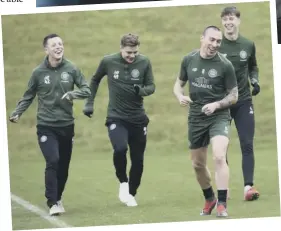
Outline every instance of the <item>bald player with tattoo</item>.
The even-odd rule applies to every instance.
[[[238,96],[237,82],[233,65],[222,54],[218,52],[222,39],[222,33],[219,28],[212,26],[208,26],[204,31],[201,38],[201,46],[199,50],[195,50],[184,57],[181,64],[180,73],[174,85],[174,93],[181,106],[189,106],[188,125],[188,137],[192,163],[196,177],[205,198],[205,205],[200,215],[209,215],[217,204],[217,217],[227,217],[227,192],[229,181],[229,169],[226,160],[226,153],[229,142],[229,136],[230,116],[229,107],[237,102]],[[217,197],[213,191],[210,172],[207,166],[207,150],[211,142],[213,158],[215,167]],[[184,87],[188,82],[189,90],[189,95],[184,95]]]

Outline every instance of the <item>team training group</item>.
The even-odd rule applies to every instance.
[[[136,195],[141,182],[147,138],[147,130],[149,119],[143,106],[143,98],[153,94],[156,88],[150,59],[146,56],[139,53],[140,40],[137,35],[129,33],[122,37],[120,43],[120,51],[103,57],[89,84],[78,67],[64,57],[64,45],[61,37],[56,34],[48,34],[43,41],[43,47],[46,55],[42,63],[33,70],[26,90],[8,119],[15,124],[31,104],[36,96],[38,97],[37,126],[38,143],[46,162],[45,173],[45,194],[50,215],[58,215],[64,213],[65,209],[62,203],[62,197],[68,177],[69,166],[72,153],[74,133],[73,101],[77,99],[85,99],[86,103],[82,113],[91,118],[94,112],[95,99],[100,83],[104,76],[108,78],[109,100],[105,124],[107,128],[113,151],[113,162],[119,185],[118,196],[121,202],[128,206],[137,206]],[[178,76],[173,87],[173,91],[181,106],[188,106],[188,139],[193,168],[204,198],[204,205],[200,215],[210,215],[215,208],[217,217],[228,217],[227,202],[229,195],[229,170],[227,156],[227,152],[229,144],[229,131],[232,120],[235,124],[239,138],[242,156],[242,168],[244,180],[243,190],[244,194],[244,200],[249,201],[257,200],[260,194],[254,185],[254,170],[255,164],[253,144],[255,125],[252,97],[258,95],[260,91],[255,43],[241,35],[239,30],[240,20],[240,11],[235,7],[226,7],[221,12],[222,30],[215,26],[208,26],[202,31],[200,48],[189,52],[182,60]],[[215,181],[217,192],[214,192],[211,182],[211,175],[206,163],[209,143],[211,147],[215,169]],[[130,153],[131,165],[128,175],[126,170],[127,164],[126,156],[128,149]],[[188,82],[188,95],[183,90]]]

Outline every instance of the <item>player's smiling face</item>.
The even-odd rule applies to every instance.
[[[127,46],[125,47],[121,47],[121,54],[124,60],[129,63],[133,63],[134,62],[136,57],[139,53],[139,48],[138,46],[130,47],[132,46]]]
[[[201,51],[207,59],[208,58],[215,56],[221,44],[222,38],[222,32],[214,29],[208,29],[205,34],[205,35],[201,37]]]
[[[237,30],[240,24],[240,19],[233,14],[229,14],[231,15],[226,15],[222,17],[222,23],[224,30],[227,34],[231,34],[236,33]]]
[[[45,49],[46,54],[50,57],[55,60],[61,60],[64,54],[64,46],[61,38],[57,37],[55,37],[53,38],[48,39]]]

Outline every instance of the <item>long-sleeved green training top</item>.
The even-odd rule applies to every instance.
[[[147,117],[143,105],[143,97],[153,94],[155,90],[154,78],[150,60],[145,55],[137,55],[135,61],[132,63],[127,63],[123,58],[120,52],[103,57],[96,71],[92,77],[90,84],[91,94],[86,103],[85,107],[93,107],[97,91],[102,78],[107,75],[108,78],[109,100],[107,112],[107,119],[113,119],[122,120],[134,124],[142,124]],[[140,90],[137,94],[133,86],[138,85]]]
[[[259,83],[259,71],[257,62],[256,57],[256,48],[254,42],[240,35],[239,35],[238,39],[234,41],[228,40],[224,35],[219,51],[224,54],[227,59],[232,63],[234,67],[238,85],[239,95],[238,101],[248,100],[252,98],[251,93],[249,81],[250,79],[251,84]]]
[[[88,84],[80,70],[70,61],[64,58],[60,64],[56,67],[51,67],[48,61],[48,57],[45,57],[43,62],[33,70],[31,77],[28,83],[27,89],[17,105],[11,116],[19,115],[20,116],[26,111],[33,101],[37,94],[38,97],[37,122],[38,125],[42,125],[54,127],[61,127],[70,125],[74,123],[73,110],[73,99],[85,99],[89,97],[91,93]],[[71,99],[72,100],[62,99],[62,96],[67,92]],[[75,85],[80,89],[74,90]]]

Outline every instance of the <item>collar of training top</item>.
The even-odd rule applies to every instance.
[[[121,63],[126,64],[124,65],[129,65],[135,63],[139,56],[139,55],[136,56],[134,62],[132,63],[128,63],[122,56],[121,52],[119,52],[119,56]]]
[[[223,35],[223,40],[224,40],[231,43],[235,42],[239,42],[241,38],[240,32],[239,34],[238,32],[238,36],[236,40],[230,40],[226,38],[224,34]]]
[[[58,69],[65,64],[65,59],[63,56],[61,63],[58,63],[60,64],[56,67],[52,67],[49,62],[48,57],[47,55],[44,60],[44,63],[47,68],[52,69]]]

